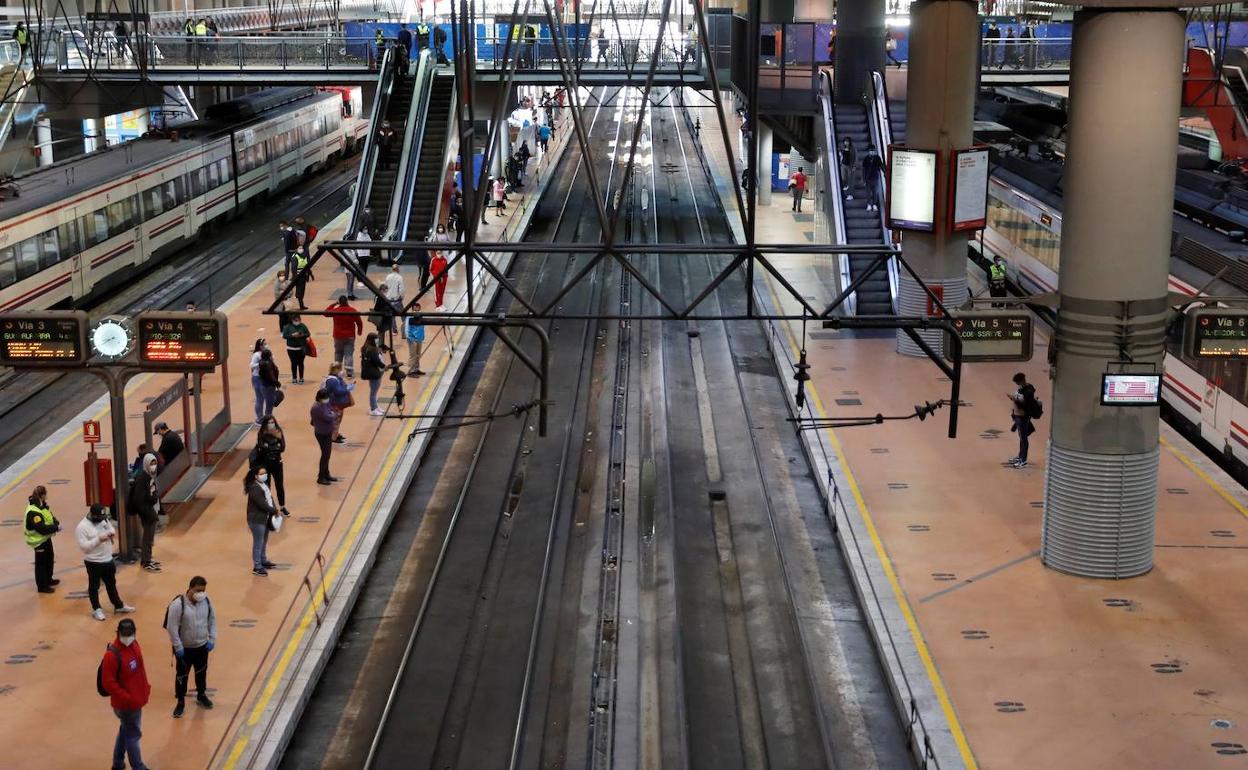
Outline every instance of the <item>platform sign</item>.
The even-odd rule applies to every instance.
[[[936,196],[938,152],[929,150],[916,150],[894,145],[889,148],[889,175],[887,220],[890,228],[929,232],[934,232],[936,228]]]
[[[962,362],[983,361],[1027,361],[1033,357],[1033,319],[1029,312],[1024,310],[994,310],[966,310],[952,311],[951,320],[962,342]],[[947,333],[944,356],[952,361],[952,346]]]
[[[1155,406],[1159,404],[1161,388],[1161,373],[1108,373],[1103,375],[1100,403],[1105,406]]]
[[[100,422],[93,420],[82,422],[83,428],[83,442],[89,444],[97,444],[101,442],[101,433]]]
[[[228,319],[221,313],[181,312],[145,312],[137,317],[139,363],[144,368],[162,368],[179,370],[215,367],[223,361],[228,351],[226,328]]]
[[[21,368],[46,366],[62,368],[85,364],[88,356],[86,339],[87,317],[83,311],[38,311],[0,314],[0,365]]]
[[[986,227],[989,171],[989,149],[976,147],[952,152],[950,180],[951,195],[949,208],[950,214],[950,229],[954,231],[977,230]]]
[[[1185,347],[1187,354],[1195,358],[1230,359],[1248,358],[1248,310],[1216,307],[1206,307],[1191,311],[1186,318]]]

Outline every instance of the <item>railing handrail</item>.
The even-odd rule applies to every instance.
[[[872,105],[873,120],[867,120],[876,149],[882,161],[877,183],[879,191],[887,191],[886,176],[887,172],[885,151],[893,142],[891,124],[891,118],[888,107],[886,84],[883,75],[878,71],[872,71],[870,75],[873,98]],[[890,292],[894,313],[898,306],[899,276],[895,258],[890,257],[887,271],[890,287]],[[881,200],[877,213],[885,243],[893,243],[893,233],[888,227],[884,214],[886,201]]]
[[[372,180],[377,160],[376,137],[387,108],[391,89],[394,81],[393,48],[387,48],[380,64],[380,78],[374,98],[369,129],[363,148],[363,154],[357,178],[355,199],[347,235],[347,239],[354,239],[359,231],[361,218],[371,193]],[[374,237],[378,234],[370,233],[370,237]]]
[[[842,186],[840,177],[839,146],[835,129],[832,74],[825,70],[820,70],[821,82],[820,101],[824,119],[825,141],[828,147],[827,169],[829,190],[826,197],[832,202],[832,224],[835,243],[846,243],[845,219],[842,196]],[[838,290],[842,290],[852,283],[849,255],[843,252],[837,255],[839,283]],[[848,314],[853,315],[856,311],[856,292],[846,297],[845,304]]]
[[[400,157],[399,172],[395,180],[394,193],[392,197],[386,236],[401,240],[407,224],[403,217],[410,214],[410,197],[407,193],[409,185],[413,182],[424,138],[424,126],[432,85],[433,53],[425,48],[419,56],[408,117],[405,126],[403,151]]]

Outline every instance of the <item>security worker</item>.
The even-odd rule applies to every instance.
[[[374,68],[379,66],[384,54],[386,46],[385,38],[382,29],[379,27],[375,29],[374,40],[375,56]]]
[[[47,492],[45,487],[41,485],[35,488],[29,498],[24,520],[24,537],[26,542],[34,551],[34,560],[35,582],[39,593],[52,593],[59,580],[53,577],[54,563],[54,552],[51,537],[62,529],[46,503]]]
[[[28,48],[28,30],[23,22],[19,21],[12,34],[12,36],[19,46],[21,57],[24,61]]]
[[[195,37],[208,37],[209,33],[209,29],[205,18],[201,18],[196,24],[195,29]]]
[[[416,29],[416,49],[410,53],[415,56],[418,56],[420,52],[429,46],[430,34],[430,26],[422,20]]]
[[[1004,260],[1001,255],[996,255],[992,263],[989,268],[989,293],[991,297],[998,298],[1007,297],[1007,272]],[[999,303],[993,302],[992,307],[1003,307],[1005,303]]]

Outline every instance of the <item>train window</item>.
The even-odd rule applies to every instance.
[[[176,192],[174,185],[172,181],[167,181],[160,186],[164,211],[168,211],[174,209],[178,204]]]
[[[78,222],[76,218],[59,226],[59,240],[61,247],[62,259],[66,259],[80,252],[82,248],[78,235]]]
[[[181,205],[188,200],[186,187],[184,178],[178,177],[170,181],[174,191],[176,205]]]
[[[189,172],[187,176],[187,182],[190,193],[190,197],[195,198],[200,197],[205,192],[204,177],[204,172],[202,168]]]
[[[121,234],[130,229],[130,224],[127,210],[129,207],[129,199],[109,204],[105,210],[107,219],[107,227],[109,236],[114,237]]]
[[[262,142],[257,145],[256,150],[259,164],[263,164],[267,162],[269,155],[267,142]]]
[[[222,183],[229,182],[232,178],[232,171],[229,159],[222,159],[217,162],[220,170],[220,176]]]
[[[92,230],[92,244],[99,244],[109,239],[109,232],[107,216],[105,209],[100,209],[89,215],[90,219],[90,226]]]
[[[5,247],[0,250],[0,288],[4,288],[14,284],[17,280],[16,273],[16,266],[14,256],[14,249],[11,247]]]
[[[214,162],[205,167],[204,171],[207,177],[207,185],[208,189],[214,189],[221,184],[219,169],[217,163]]]
[[[17,279],[22,280],[35,274],[40,270],[39,261],[39,237],[35,236],[24,240],[16,245],[17,259]]]
[[[51,229],[38,236],[42,241],[42,250],[40,260],[41,269],[46,269],[55,265],[61,258],[61,254],[58,241],[58,234],[56,229]]]
[[[144,220],[149,220],[162,214],[164,210],[163,199],[161,188],[158,186],[146,190],[141,193],[143,213]]]

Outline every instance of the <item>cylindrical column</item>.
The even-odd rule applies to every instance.
[[[1051,568],[1087,577],[1122,578],[1145,573],[1152,568],[1159,460],[1159,408],[1101,406],[1102,375],[1130,361],[1130,372],[1153,365],[1160,372],[1164,350],[1172,212],[1185,39],[1183,15],[1173,10],[1097,10],[1080,10],[1075,17],[1059,287],[1060,307],[1055,342],[1056,360],[1041,559]]]
[[[978,68],[977,42],[980,30],[976,5],[965,0],[922,0],[911,5],[910,45],[907,96],[907,145],[912,148],[938,151],[934,233],[906,231],[902,240],[904,259],[949,308],[962,305],[967,299],[967,234],[947,230],[949,159],[953,150],[970,147],[973,142],[973,120]],[[929,311],[929,299],[923,288],[902,269],[899,283],[898,312],[902,315],[926,315]],[[907,334],[897,331],[897,350],[904,355],[921,356],[925,354]],[[919,332],[922,339],[934,348],[940,349],[942,331]]]
[[[51,165],[54,161],[54,150],[52,142],[52,131],[50,121],[46,118],[41,118],[36,123],[36,146],[38,150],[37,160],[39,166],[46,166]]]
[[[771,181],[773,162],[773,131],[769,126],[759,121],[757,125],[758,135],[758,150],[759,154],[756,177],[758,186],[758,205],[768,206],[771,204]]]
[[[884,0],[843,0],[836,5],[836,49],[834,67],[834,100],[841,104],[860,104],[866,89],[868,72],[884,69],[885,7]]]
[[[490,176],[497,178],[504,177],[505,163],[511,152],[510,133],[510,126],[505,118],[498,126],[498,137],[491,164]]]

